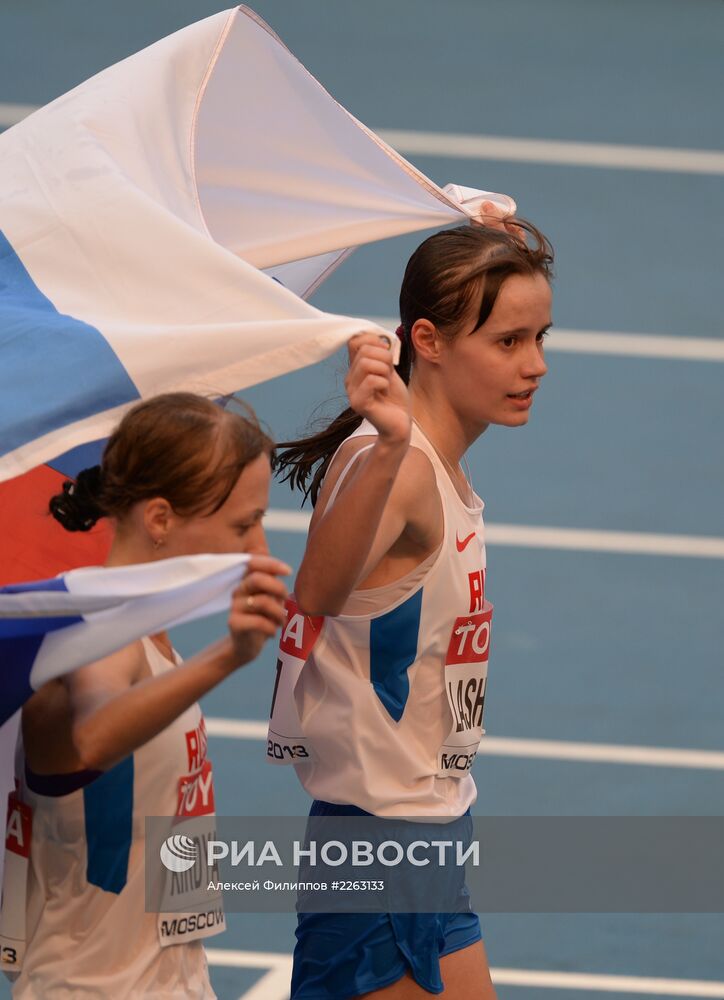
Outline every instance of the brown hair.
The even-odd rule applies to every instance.
[[[503,282],[513,274],[542,274],[549,281],[552,276],[553,253],[550,243],[536,227],[524,220],[514,219],[518,234],[474,224],[442,231],[430,236],[415,250],[406,267],[399,298],[401,323],[400,329],[401,351],[397,371],[405,383],[409,383],[414,357],[411,330],[417,319],[428,319],[446,339],[453,340],[461,331],[461,322],[466,318],[473,303],[478,302],[474,330],[482,325],[490,315]],[[275,459],[275,468],[281,479],[289,482],[292,489],[299,488],[315,505],[325,473],[337,448],[360,425],[362,417],[348,407],[321,431],[308,437],[279,444],[285,450]]]
[[[50,499],[50,512],[69,531],[88,531],[102,516],[121,517],[138,501],[163,496],[181,516],[213,513],[223,505],[246,465],[262,454],[273,455],[274,443],[261,427],[252,409],[236,400],[244,414],[221,406],[211,400],[191,393],[178,392],[160,395],[140,402],[127,412],[107,442],[100,465],[82,471],[75,481],[65,481],[62,492]]]

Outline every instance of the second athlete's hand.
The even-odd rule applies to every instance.
[[[287,589],[280,577],[290,575],[292,571],[290,567],[274,557],[263,555],[253,555],[250,559],[245,577],[233,592],[228,624],[234,655],[235,667],[242,666],[257,657],[267,639],[273,637],[278,629],[284,622],[284,605],[287,595]]]
[[[410,399],[407,387],[394,368],[391,348],[377,334],[365,333],[356,336],[349,341],[350,368],[345,379],[345,386],[351,407],[361,416],[369,420],[378,432],[380,440],[392,444],[400,444],[409,442],[411,431]]]

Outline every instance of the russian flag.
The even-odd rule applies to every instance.
[[[210,554],[173,558],[144,564],[118,567],[89,567],[73,570],[55,578],[0,587],[0,662],[2,689],[0,724],[6,721],[43,684],[85,664],[97,661],[137,639],[229,608],[232,592],[244,575],[249,556],[237,554]]]
[[[46,682],[105,656],[140,638],[229,608],[232,592],[245,574],[249,556],[210,554],[168,559],[146,564],[111,568],[91,567],[73,570],[55,578],[0,588],[0,799],[3,803],[13,784],[13,759],[20,709],[29,696]]]
[[[253,11],[240,6],[195,23],[98,74],[0,135],[0,492],[3,539],[0,582],[41,577],[104,558],[108,530],[67,538],[46,515],[47,500],[78,463],[68,451],[107,437],[124,412],[140,398],[167,391],[186,390],[221,396],[321,360],[362,329],[376,329],[368,321],[322,313],[305,300],[356,245],[408,232],[468,220],[473,213],[460,189],[441,190],[340,106]]]
[[[177,32],[92,78],[0,135],[0,465],[0,480],[16,476],[86,442],[106,437],[124,411],[140,398],[166,391],[189,390],[223,395],[322,359],[370,322],[325,314],[304,300],[354,245],[470,218],[469,213],[338,105],[255,14],[243,7],[222,12]]]
[[[99,463],[103,441],[83,446],[10,480],[0,484],[0,518],[1,532],[0,587],[20,580],[29,581],[41,580],[81,566],[102,565],[106,559],[112,538],[110,523],[102,519],[88,532],[69,533],[49,514],[48,503],[50,497],[61,492],[63,483],[81,470]]]

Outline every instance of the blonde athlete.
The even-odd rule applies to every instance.
[[[466,815],[477,794],[470,770],[482,732],[492,607],[488,605],[482,503],[459,465],[468,449],[492,423],[515,428],[527,424],[536,391],[546,371],[542,343],[551,321],[550,248],[543,236],[529,224],[519,223],[509,231],[476,225],[439,232],[425,241],[409,260],[400,295],[402,357],[395,371],[390,350],[371,333],[352,340],[346,388],[351,406],[318,436],[287,444],[280,463],[292,484],[306,488],[315,504],[306,551],[295,585],[295,603],[301,616],[324,616],[323,624],[306,618],[313,632],[292,696],[302,734],[291,749],[300,781],[315,800],[311,815],[373,815],[387,817],[430,817],[453,823]],[[494,994],[476,913],[299,914],[291,1000],[345,1000],[352,997],[411,1000],[442,992],[452,1000],[489,1000]],[[285,685],[279,677],[276,701],[284,697]]]
[[[53,514],[70,530],[88,530],[101,514],[113,518],[117,529],[107,565],[118,566],[198,553],[251,552],[250,570],[233,595],[226,636],[182,665],[164,633],[146,638],[41,688],[23,710],[23,735],[26,763],[21,796],[33,814],[27,913],[27,952],[12,994],[16,1000],[127,998],[214,998],[201,939],[224,929],[223,910],[217,905],[187,921],[163,921],[144,909],[144,816],[201,816],[213,826],[214,792],[204,721],[197,700],[239,667],[253,660],[282,621],[285,589],[279,577],[291,569],[268,555],[261,519],[268,503],[272,444],[252,416],[242,417],[198,396],[182,393],[154,397],[133,407],[110,438],[100,468],[84,472],[51,503]]]

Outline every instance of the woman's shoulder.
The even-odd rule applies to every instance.
[[[148,674],[148,668],[142,642],[138,640],[102,659],[80,667],[72,672],[47,682],[38,689],[23,706],[23,740],[29,767],[39,773],[49,773],[78,770],[81,766],[70,736],[72,724],[81,715],[124,691]]]
[[[143,641],[139,639],[100,659],[81,667],[61,678],[73,696],[98,689],[106,693],[113,691],[119,693],[150,674]]]
[[[353,470],[356,462],[362,458],[362,454],[376,443],[377,435],[372,427],[368,433],[363,425],[358,432],[348,438],[340,445],[327,471],[318,502],[323,510],[330,498],[336,495]],[[396,490],[408,490],[419,491],[432,489],[437,491],[435,471],[431,460],[424,449],[413,439],[397,474],[395,485]]]

